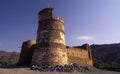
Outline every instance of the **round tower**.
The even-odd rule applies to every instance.
[[[37,44],[35,49],[34,50],[32,62],[32,64],[41,65],[45,64],[54,65],[63,65],[68,63],[67,60],[67,55],[65,43],[64,32],[64,22],[62,18],[58,17],[53,17],[52,10],[53,12],[53,8],[46,8],[42,10],[38,13],[39,19],[38,24],[39,24],[37,32],[37,38],[36,40]]]
[[[18,64],[23,65],[30,65],[32,60],[33,51],[36,43],[36,41],[32,40],[28,40],[23,42],[21,51],[20,55],[19,62]]]

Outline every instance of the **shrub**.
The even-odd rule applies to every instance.
[[[3,67],[13,66],[16,65],[16,62],[14,62],[6,60],[0,60],[0,66]]]

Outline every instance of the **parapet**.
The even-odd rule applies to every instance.
[[[72,48],[78,48],[87,50],[91,48],[90,47],[89,44],[85,44],[81,46],[75,46]]]
[[[57,16],[55,16],[51,19],[56,20],[62,22],[64,25],[64,20],[61,18]]]
[[[52,20],[59,21],[64,24],[64,20],[61,18],[57,16],[55,16],[51,18],[44,18],[39,20],[41,23],[41,21],[45,21]]]
[[[74,63],[85,65],[93,66],[93,64],[91,52],[89,44],[85,44],[81,46],[76,46],[72,47],[66,46],[67,49],[68,61],[69,64]]]

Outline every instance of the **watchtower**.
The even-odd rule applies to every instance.
[[[68,63],[67,60],[68,60],[65,43],[64,32],[64,20],[62,18],[58,17],[54,17],[52,13],[53,9],[54,8],[46,8],[42,10],[38,13],[39,18],[38,22],[39,26],[38,24],[37,36],[36,43],[36,48],[35,48],[33,53],[32,64],[43,65],[43,64],[56,65],[63,65]]]

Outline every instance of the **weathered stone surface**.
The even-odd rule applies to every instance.
[[[33,40],[29,40],[24,42],[23,42],[21,51],[20,55],[19,64],[22,65],[30,65],[31,63],[33,52],[33,51],[35,47],[36,42]]]
[[[90,46],[87,44],[85,44],[82,46],[68,47],[67,48],[67,52],[69,64],[74,63],[88,65],[93,66],[92,56],[91,55]]]
[[[32,62],[32,64],[43,65],[43,64],[46,65],[44,64],[53,65],[61,65],[68,64],[67,49],[66,51],[65,45],[64,30],[64,23],[63,19],[62,19],[58,17],[53,17],[52,14],[52,10],[54,10],[50,8],[50,9],[48,8],[46,9],[42,9],[44,10],[40,11],[38,15],[39,15],[39,24],[37,34],[37,41],[36,48],[34,50]]]

